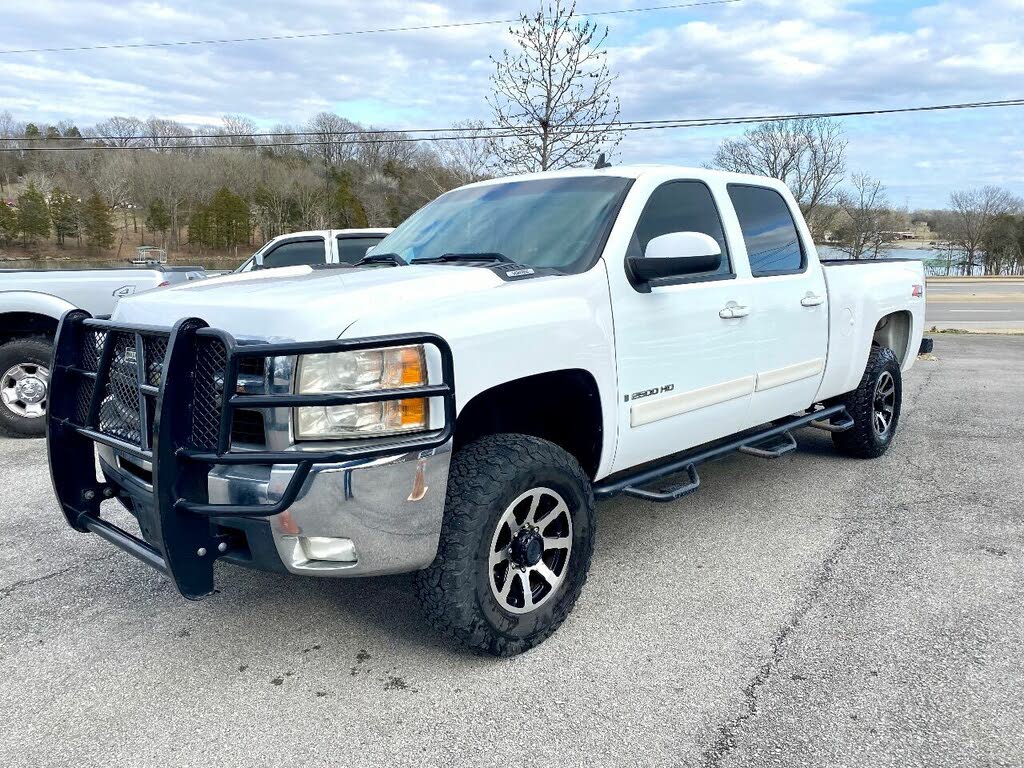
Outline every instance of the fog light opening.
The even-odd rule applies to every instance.
[[[298,540],[303,553],[308,560],[347,563],[353,563],[357,562],[356,550],[351,539],[345,538],[306,536],[299,536]]]

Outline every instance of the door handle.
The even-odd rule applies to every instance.
[[[719,317],[723,319],[732,319],[745,317],[750,314],[750,308],[746,306],[731,305],[724,308],[719,311]]]
[[[803,307],[813,307],[818,306],[824,303],[824,298],[820,296],[808,293],[805,297],[803,297],[800,302]]]

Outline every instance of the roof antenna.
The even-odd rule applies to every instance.
[[[595,170],[598,170],[611,167],[613,165],[606,160],[606,155],[603,151],[599,156],[599,157],[594,167]]]

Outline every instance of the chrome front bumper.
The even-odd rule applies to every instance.
[[[282,566],[292,573],[322,576],[360,576],[402,573],[429,566],[436,554],[444,506],[451,451],[451,441],[438,448],[386,457],[313,466],[293,504],[280,514],[267,518],[279,562],[268,562],[268,556],[255,557],[246,564],[268,570],[280,570]],[[208,480],[209,501],[214,504],[272,504],[279,500],[295,470],[295,465],[219,465],[211,469]],[[100,461],[105,474],[131,497],[133,489],[153,493],[151,489],[133,473],[123,469],[122,461],[137,461],[106,446],[98,446]],[[328,550],[331,559],[321,559]]]

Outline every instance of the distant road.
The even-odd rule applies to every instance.
[[[929,280],[927,289],[926,328],[960,328],[968,330],[1001,329],[1024,330],[1024,278],[1013,280],[984,281],[976,280]]]

